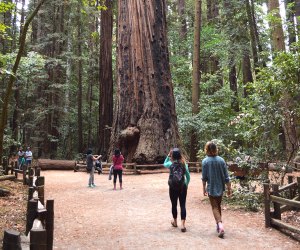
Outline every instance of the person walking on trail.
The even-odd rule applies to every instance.
[[[32,161],[32,157],[33,155],[30,147],[27,147],[27,149],[25,153],[26,164],[27,166],[31,166]]]
[[[178,148],[174,148],[174,149],[170,151],[164,162],[164,167],[168,168],[170,169],[170,173],[168,182],[169,186],[169,196],[171,201],[172,207],[172,213],[173,219],[171,222],[172,227],[177,227],[177,203],[179,198],[181,213],[181,231],[186,233],[185,221],[186,223],[186,201],[188,185],[190,181],[190,175],[188,165],[185,160]]]
[[[123,166],[122,164],[124,160],[124,158],[119,149],[115,149],[112,161],[113,161],[113,171],[114,179],[113,177],[114,190],[116,190],[116,189],[117,175],[119,179],[120,189],[121,191],[122,189],[122,178]]]
[[[227,187],[227,193],[229,197],[232,191],[231,190],[231,185],[226,163],[224,159],[218,155],[218,149],[215,143],[210,141],[205,144],[205,152],[207,156],[202,161],[202,174],[203,192],[204,196],[208,196],[211,204],[212,210],[217,226],[217,232],[219,237],[223,239],[225,232],[223,222],[222,223],[221,205],[223,194],[225,190],[225,183]]]
[[[100,159],[101,157],[101,155],[100,155],[97,157],[96,158],[93,154],[92,156],[92,149],[88,149],[87,152],[87,159],[86,157],[87,165],[87,170],[88,170],[90,174],[89,176],[88,187],[92,188],[97,186],[94,183],[94,178],[95,166],[94,162]]]

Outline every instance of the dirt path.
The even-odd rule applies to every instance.
[[[215,231],[215,226],[210,206],[202,193],[202,187],[199,174],[191,174],[191,182],[189,186],[187,201],[187,233],[182,233],[179,228],[172,228],[170,223],[171,219],[171,206],[168,195],[167,174],[159,174],[138,176],[124,175],[124,190],[112,191],[112,182],[108,180],[107,175],[95,175],[96,188],[87,188],[88,175],[82,172],[62,171],[43,171],[46,183],[45,198],[55,200],[55,216],[54,249],[82,249],[86,250],[93,249],[194,249],[216,249],[221,247],[225,249],[300,249],[300,244],[275,230],[264,228],[263,213],[245,213],[230,210],[225,207],[223,212],[226,234],[224,239],[218,238]]]

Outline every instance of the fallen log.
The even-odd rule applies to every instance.
[[[61,160],[43,159],[38,159],[38,167],[42,169],[43,170],[72,170],[74,169],[75,161],[73,160]]]
[[[16,179],[15,175],[2,175],[4,176],[0,176],[0,181],[11,180],[12,180]]]
[[[6,189],[0,188],[0,197],[10,196],[8,195],[10,195],[10,191]]]

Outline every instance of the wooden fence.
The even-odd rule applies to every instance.
[[[169,170],[162,165],[164,164],[152,164],[142,165],[135,163],[123,163],[123,173],[126,174],[144,174],[165,173],[169,173]],[[83,160],[76,160],[74,166],[74,172],[81,171],[86,171],[86,162]],[[188,162],[190,172],[200,172],[201,170],[201,163],[199,162]],[[114,163],[110,163],[102,162],[102,173],[109,173],[109,170],[110,166]]]
[[[48,200],[45,202],[44,188],[45,180],[43,176],[40,176],[40,170],[37,166],[35,169],[35,172],[33,168],[27,168],[25,176],[23,182],[24,183],[29,185],[28,192],[27,210],[26,217],[26,226],[25,237],[21,237],[20,233],[14,230],[5,230],[3,240],[3,250],[8,250],[28,248],[28,243],[31,250],[49,250],[53,249],[54,218],[54,200]],[[13,170],[16,175],[17,178],[18,171]]]
[[[299,209],[300,207],[300,177],[297,177],[297,181],[293,183],[293,176],[288,176],[288,184],[279,188],[279,184],[274,184],[270,185],[269,183],[264,183],[264,203],[265,207],[264,211],[265,217],[265,227],[273,227],[287,230],[291,232],[300,234],[300,229],[281,221],[281,214],[282,212],[290,210],[294,208]],[[289,198],[284,198],[283,195],[284,194]],[[274,209],[271,212],[271,207]]]

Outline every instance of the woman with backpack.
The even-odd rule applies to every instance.
[[[202,172],[203,192],[204,196],[208,195],[211,205],[213,213],[216,223],[218,236],[222,239],[225,233],[224,228],[222,221],[221,208],[222,197],[225,190],[225,183],[227,187],[227,193],[229,197],[231,194],[231,186],[229,177],[226,163],[224,159],[218,155],[218,149],[215,143],[210,141],[205,144],[205,152],[207,156],[202,161]]]
[[[185,160],[178,148],[174,148],[174,149],[170,151],[164,162],[164,167],[168,168],[170,169],[170,173],[168,182],[169,186],[169,196],[171,201],[172,207],[172,213],[173,219],[170,224],[174,227],[177,227],[177,208],[178,198],[180,203],[181,213],[181,231],[186,232],[185,222],[186,220],[186,200],[188,185],[190,181],[190,175],[188,165]]]
[[[120,190],[122,190],[122,176],[123,168],[122,164],[124,160],[124,158],[119,149],[115,149],[113,157],[113,171],[114,179],[113,177],[114,190],[116,190],[116,186],[117,176],[119,177]]]

